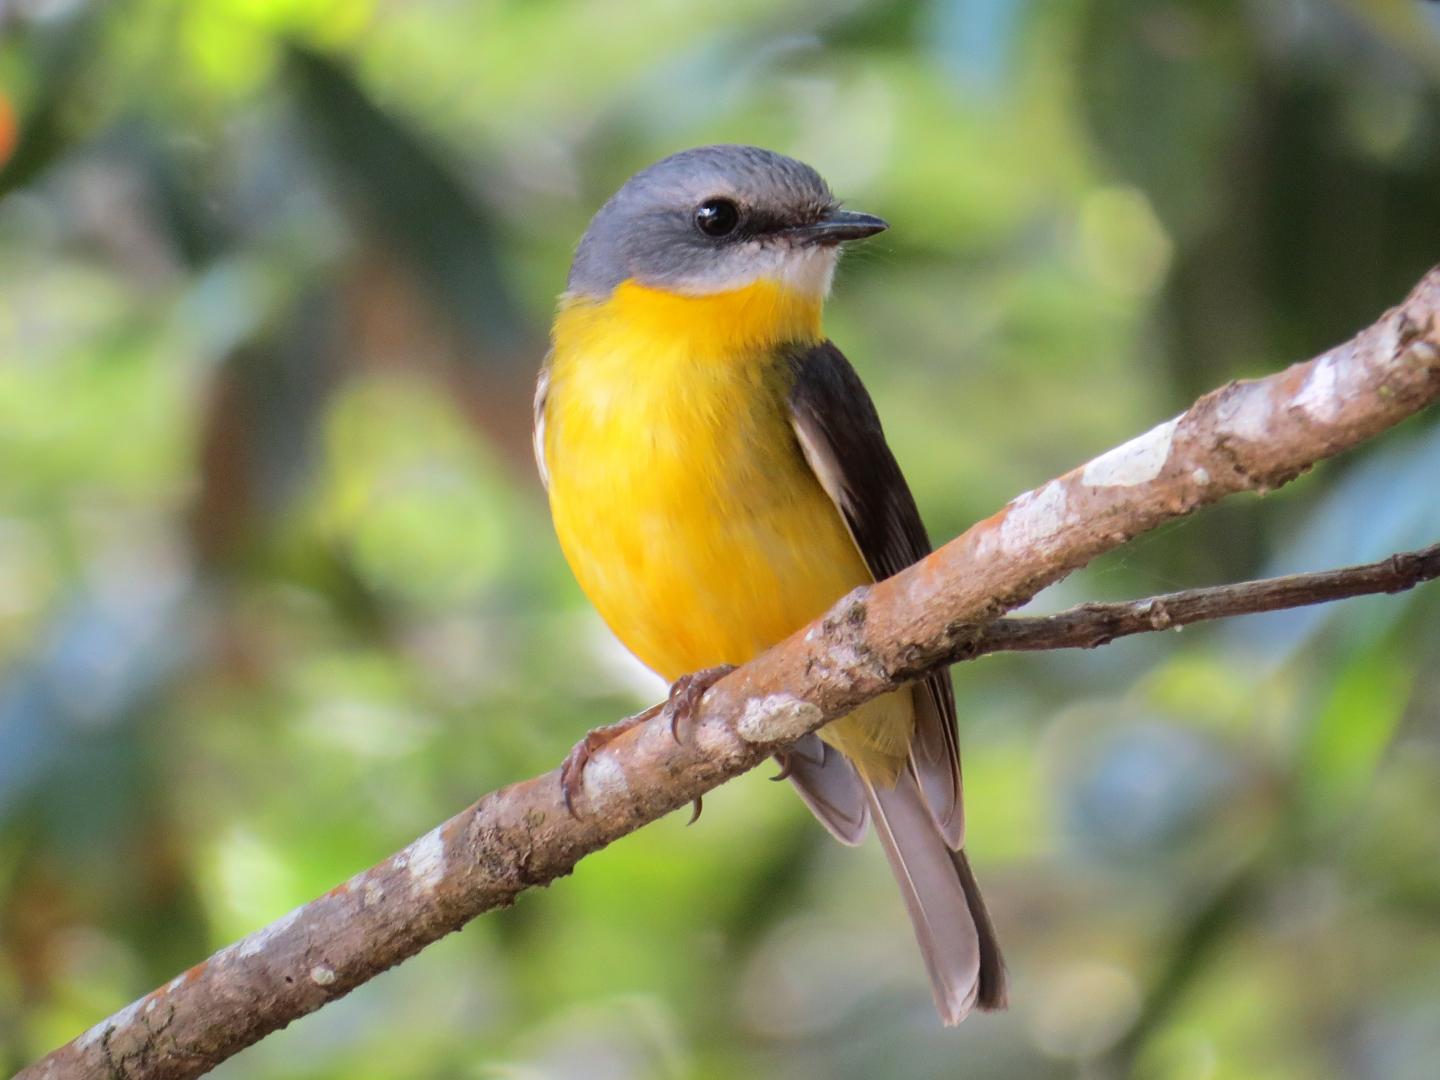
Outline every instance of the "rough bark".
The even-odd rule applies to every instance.
[[[758,764],[780,747],[862,702],[948,663],[998,649],[1090,645],[1127,633],[1245,610],[1261,596],[1274,607],[1408,585],[1436,574],[1435,548],[1321,583],[1282,579],[1232,592],[1200,590],[1132,605],[1108,605],[1038,620],[992,620],[1085,563],[1137,535],[1235,492],[1273,490],[1319,461],[1385,431],[1440,397],[1440,274],[1430,272],[1405,301],[1348,343],[1264,379],[1232,383],[1203,397],[1185,413],[1018,498],[909,570],[844,598],[824,617],[713,686],[686,741],[677,744],[662,720],[641,724],[596,754],[587,766],[576,818],[566,812],[555,771],[492,793],[398,853],[171,980],[19,1074],[25,1080],[66,1077],[183,1078],[200,1075],[246,1046],[331,1001],[491,908],[510,904],[521,891],[568,873],[579,859]]]

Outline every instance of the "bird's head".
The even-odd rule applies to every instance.
[[[567,284],[571,298],[602,300],[625,281],[680,296],[701,297],[733,292],[758,283],[773,284],[817,302],[828,292],[841,243],[877,234],[888,226],[881,218],[842,209],[816,170],[791,158],[753,146],[711,145],[676,153],[633,176],[596,214],[578,247]]]

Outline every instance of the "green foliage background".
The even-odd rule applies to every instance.
[[[659,689],[607,636],[562,565],[528,455],[529,391],[572,246],[596,206],[632,171],[687,144],[754,141],[812,161],[847,201],[893,222],[842,267],[828,326],[867,379],[935,536],[949,537],[1016,494],[1176,412],[1202,390],[1316,353],[1370,322],[1440,255],[1440,5],[1398,0],[751,2],[72,0],[0,7],[0,418],[0,1068],[17,1068],[159,982],[387,854],[489,789],[551,767],[583,731],[655,699]],[[882,857],[833,845],[787,790],[752,775],[715,793],[697,827],[666,819],[229,1063],[216,1076],[240,1078],[1037,1077],[1131,1072],[1174,1078],[1432,1077],[1440,1046],[1440,598],[1434,590],[1124,642],[1091,654],[989,659],[957,671],[974,857],[1009,952],[1014,1008],[943,1032]],[[1430,416],[1264,500],[1244,499],[1139,541],[1041,597],[1039,608],[1380,557],[1440,537],[1440,429]]]

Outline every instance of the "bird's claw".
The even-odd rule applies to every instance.
[[[672,684],[666,701],[615,723],[591,730],[571,750],[561,765],[559,780],[564,803],[569,814],[578,820],[580,816],[575,804],[576,793],[583,788],[583,771],[593,754],[630,729],[662,714],[676,743],[681,741],[680,724],[693,718],[694,712],[708,689],[735,668],[731,665],[722,665],[705,669],[683,676]],[[701,815],[702,801],[697,797],[689,824],[693,824]]]
[[[707,668],[682,676],[673,683],[662,711],[668,722],[671,735],[677,743],[681,741],[680,725],[691,720],[706,692],[718,681],[735,670],[735,666],[726,664]]]
[[[565,806],[572,817],[578,820],[580,816],[575,806],[575,793],[583,787],[583,771],[592,755],[610,742],[635,726],[652,718],[661,711],[662,706],[657,705],[612,724],[600,727],[590,731],[571,750],[560,767],[560,785]]]
[[[788,779],[794,771],[796,762],[790,753],[783,751],[774,755],[780,766],[780,771],[769,779],[773,782],[779,782]]]

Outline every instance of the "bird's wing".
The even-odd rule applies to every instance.
[[[929,554],[931,545],[912,494],[886,442],[878,415],[862,382],[842,353],[829,341],[792,353],[794,380],[789,401],[792,423],[801,451],[823,487],[844,518],[852,537],[875,580],[886,579]],[[935,823],[953,850],[963,845],[964,822],[955,704],[948,670],[931,675],[915,693],[916,730],[910,753],[911,762]]]
[[[546,408],[550,377],[550,370],[547,362],[546,366],[542,367],[539,374],[533,404],[532,446],[542,485],[548,490],[548,470],[545,455],[545,438]]]

